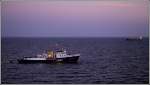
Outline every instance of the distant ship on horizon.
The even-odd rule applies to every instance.
[[[137,37],[132,37],[126,38],[126,40],[130,41],[141,40],[139,41],[143,40],[143,37],[141,36]]]

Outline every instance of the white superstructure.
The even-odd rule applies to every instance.
[[[66,51],[62,51],[60,52],[56,52],[56,58],[62,58],[69,57],[69,55],[67,55]]]

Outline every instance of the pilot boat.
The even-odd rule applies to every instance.
[[[46,52],[48,53],[39,54],[41,55],[36,55],[36,57],[25,57],[22,59],[18,59],[18,62],[21,63],[56,63],[60,62],[67,63],[76,63],[78,60],[80,56],[80,54],[67,54],[66,50],[63,50],[59,51],[55,51],[57,52],[51,51]]]

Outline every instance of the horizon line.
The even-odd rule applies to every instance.
[[[118,36],[50,36],[52,37],[46,36],[4,36],[6,37],[2,36],[0,37],[3,38],[136,38],[141,36],[121,36],[122,37]],[[149,38],[149,36],[142,36],[144,38]]]

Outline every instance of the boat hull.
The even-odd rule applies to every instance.
[[[22,64],[35,63],[55,63],[57,61],[53,60],[28,60],[20,59],[19,58],[18,63]]]
[[[73,57],[61,58],[56,59],[56,62],[60,62],[69,63],[76,63],[78,61],[79,57],[80,56],[75,56]]]
[[[77,62],[79,58],[79,56],[75,56],[71,57],[61,58],[51,59],[41,60],[37,60],[27,59],[29,60],[25,59],[20,59],[19,58],[18,63],[22,64],[35,63],[61,63],[59,62],[64,63],[77,63]]]

